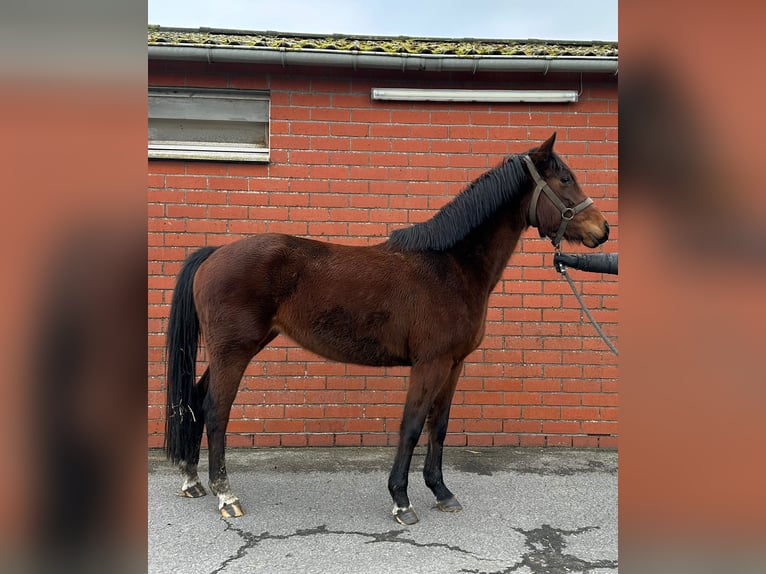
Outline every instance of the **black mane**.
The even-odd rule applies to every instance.
[[[528,179],[527,174],[520,155],[512,155],[505,159],[501,164],[478,177],[430,219],[407,228],[399,229],[391,233],[388,243],[396,248],[408,251],[443,251],[452,247],[489,218],[503,205],[518,197]]]

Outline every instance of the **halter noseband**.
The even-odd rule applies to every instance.
[[[559,210],[561,214],[561,223],[555,237],[552,241],[554,247],[558,248],[565,231],[568,224],[576,215],[593,203],[592,199],[588,197],[574,207],[567,207],[550,187],[544,179],[542,179],[528,155],[521,156],[526,164],[530,175],[536,184],[529,207],[529,220],[531,225],[538,228],[540,237],[544,237],[543,231],[539,228],[536,214],[537,204],[542,190],[551,201]]]

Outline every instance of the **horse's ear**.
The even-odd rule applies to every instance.
[[[544,164],[549,160],[556,138],[556,132],[554,131],[552,135],[533,152],[530,155],[534,163],[539,164]]]

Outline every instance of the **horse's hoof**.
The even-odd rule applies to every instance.
[[[419,520],[412,506],[406,508],[394,507],[393,514],[395,521],[403,525],[407,525],[407,526],[416,524]]]
[[[450,498],[442,501],[437,501],[437,509],[443,512],[458,512],[462,510],[462,507],[456,498],[454,496]]]
[[[183,490],[179,493],[179,496],[193,498],[198,498],[206,495],[207,493],[202,484],[198,483]]]
[[[223,518],[234,518],[243,516],[244,514],[241,504],[239,500],[236,500],[229,504],[226,504],[220,508],[220,512]]]

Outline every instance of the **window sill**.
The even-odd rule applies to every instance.
[[[237,151],[217,150],[213,151],[207,150],[179,150],[157,149],[149,149],[148,154],[149,159],[197,160],[206,161],[231,161],[261,163],[268,163],[270,159],[269,151]]]

